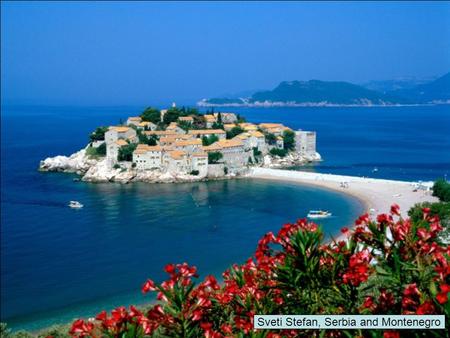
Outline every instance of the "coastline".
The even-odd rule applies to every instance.
[[[372,211],[373,214],[385,213],[389,212],[391,205],[395,203],[400,206],[401,216],[406,217],[409,209],[416,203],[429,202],[438,202],[437,198],[433,196],[427,191],[418,190],[414,192],[413,183],[415,182],[410,182],[348,176],[325,174],[317,173],[276,169],[258,168],[253,168],[250,173],[249,177],[264,179],[293,182],[328,189],[352,196],[361,201],[367,212]],[[344,188],[340,187],[341,182],[348,182],[348,187]],[[426,182],[425,185],[431,185],[431,182]]]

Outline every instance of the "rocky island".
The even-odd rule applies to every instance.
[[[265,123],[255,124],[247,122],[244,118],[234,113],[209,111],[203,114],[194,108],[178,108],[174,103],[171,108],[160,110],[149,107],[139,116],[127,118],[126,123],[115,126],[99,127],[90,135],[89,142],[86,147],[69,156],[50,157],[40,162],[39,170],[43,171],[77,173],[85,182],[116,182],[125,183],[136,181],[155,183],[176,182],[188,182],[211,179],[235,177],[245,175],[252,166],[272,168],[292,166],[320,160],[320,156],[316,151],[316,135],[314,131],[293,130],[279,123]]]

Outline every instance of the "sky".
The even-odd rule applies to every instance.
[[[426,78],[439,76],[450,71],[450,2],[219,2],[1,2],[1,91],[3,104],[82,105],[136,105],[177,101],[191,101],[245,90],[272,89],[282,80],[338,80],[361,83],[371,80],[381,80],[407,77]]]

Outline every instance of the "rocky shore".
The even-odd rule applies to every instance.
[[[222,179],[233,178],[239,176],[247,176],[249,168],[244,168],[238,172],[234,172],[220,176],[216,175],[210,176],[198,176],[180,173],[174,174],[157,170],[146,170],[148,171],[137,170],[131,167],[131,163],[120,163],[114,167],[110,165],[105,157],[94,158],[86,154],[86,148],[68,156],[61,156],[49,157],[41,161],[39,167],[39,171],[74,173],[81,176],[82,181],[95,183],[108,182],[128,183],[133,182],[162,183],[191,182],[195,182],[214,179]],[[284,168],[292,166],[304,164],[308,162],[321,160],[319,154],[314,158],[304,158],[295,153],[292,153],[282,158],[266,155],[258,166],[266,168]]]

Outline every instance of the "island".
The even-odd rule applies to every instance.
[[[39,163],[39,170],[44,171],[77,173],[85,182],[116,182],[125,183],[136,181],[155,183],[172,182],[190,182],[211,179],[228,178],[247,175],[252,167],[278,168],[304,164],[309,162],[322,160],[316,149],[316,131],[294,130],[280,123],[264,123],[256,124],[248,122],[241,115],[230,112],[221,112],[207,111],[204,115],[195,108],[177,107],[175,103],[170,108],[161,110],[150,107],[146,109],[138,116],[128,117],[125,123],[113,126],[98,127],[91,134],[86,147],[68,157],[64,156],[49,157]]]

